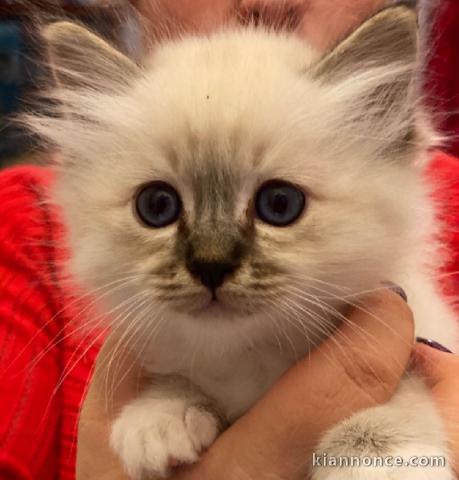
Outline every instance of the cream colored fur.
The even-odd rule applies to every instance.
[[[194,462],[225,425],[243,415],[284,372],[333,330],[346,303],[359,303],[359,297],[381,287],[382,280],[391,280],[405,287],[416,319],[416,333],[436,340],[455,350],[459,347],[458,328],[451,308],[439,292],[436,276],[442,261],[435,239],[438,227],[429,189],[421,173],[428,160],[427,149],[437,141],[420,124],[419,102],[412,80],[415,69],[415,20],[406,8],[394,8],[378,15],[325,58],[290,35],[260,30],[228,30],[206,38],[187,38],[161,46],[143,66],[136,66],[79,28],[60,23],[47,31],[51,55],[61,87],[54,94],[57,116],[31,118],[29,124],[62,152],[55,197],[63,210],[71,250],[70,273],[88,290],[119,282],[103,294],[102,306],[112,313],[112,328],[137,351],[143,364],[158,380],[120,414],[113,429],[111,442],[133,479],[149,474],[167,477],[172,462]],[[276,177],[293,182],[308,192],[308,209],[296,224],[282,230],[253,220],[257,248],[250,258],[276,268],[263,277],[264,289],[252,289],[254,267],[246,264],[221,288],[221,306],[208,308],[208,292],[190,277],[182,264],[175,267],[176,298],[160,302],[159,293],[171,279],[151,274],[177,260],[175,250],[177,225],[158,230],[144,228],[133,213],[133,199],[139,186],[156,179],[171,183],[181,195],[189,223],[206,213],[196,211],[192,177],[206,174],[206,165],[232,172],[236,188],[235,222],[245,223],[255,191],[262,182]],[[318,450],[341,455],[448,455],[442,424],[430,398],[419,381],[408,377],[391,403],[357,415],[326,434]],[[454,480],[450,468],[432,470],[316,469],[313,479]],[[370,35],[379,22],[388,22],[381,31],[394,33],[376,41],[374,51],[366,51],[358,40]],[[381,355],[391,355],[374,339],[368,339],[369,348],[381,348]],[[92,59],[82,54],[79,45],[91,44]],[[385,431],[383,443],[371,442]],[[356,448],[366,438],[366,451]],[[83,78],[90,69],[90,83]]]

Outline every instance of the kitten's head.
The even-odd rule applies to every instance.
[[[49,27],[46,34],[59,87],[55,96],[58,116],[32,120],[34,128],[60,149],[62,162],[58,169],[57,196],[67,224],[72,252],[71,271],[83,284],[92,287],[112,286],[111,302],[120,303],[137,299],[145,321],[154,323],[159,315],[193,330],[223,332],[245,328],[258,335],[260,322],[300,322],[314,332],[315,326],[319,303],[336,306],[339,298],[377,286],[380,281],[391,276],[412,241],[413,202],[417,197],[417,176],[413,168],[414,160],[425,146],[419,127],[416,89],[414,79],[417,51],[416,13],[400,5],[378,13],[325,55],[318,54],[297,38],[284,34],[253,29],[223,31],[206,38],[188,38],[160,46],[145,66],[136,65],[95,36],[74,25],[62,23]]]

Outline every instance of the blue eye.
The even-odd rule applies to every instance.
[[[284,227],[289,225],[296,221],[303,212],[306,206],[306,198],[304,192],[290,183],[278,180],[272,180],[262,185],[256,196],[255,206],[258,217],[264,222],[273,226]]]
[[[153,182],[143,187],[139,193],[136,200],[136,208],[138,216],[145,225],[155,228],[163,228],[177,221],[180,215],[182,208],[182,203],[178,194],[174,188],[165,182]]]

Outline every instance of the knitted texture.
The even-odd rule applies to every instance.
[[[435,23],[430,44],[430,59],[427,67],[426,76],[427,80],[426,91],[427,99],[438,116],[438,128],[450,138],[447,144],[448,153],[459,157],[459,56],[456,49],[459,44],[459,0],[429,0],[427,3],[433,3],[430,19],[435,18]]]
[[[61,232],[55,215],[45,201],[51,175],[48,170],[32,167],[24,167],[3,171],[0,176],[0,480],[30,479],[35,480],[59,479],[74,480],[76,427],[78,411],[96,354],[97,346],[85,352],[90,342],[72,334],[70,319],[78,316],[81,305],[75,302],[59,279],[58,266],[63,260],[62,252],[58,247]]]

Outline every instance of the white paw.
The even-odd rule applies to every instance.
[[[325,434],[318,447],[318,451],[328,454],[328,459],[314,469],[313,480],[454,480],[455,478],[449,458],[442,422],[428,392],[422,382],[410,378],[402,382],[397,393],[388,404],[361,411],[334,427]]]
[[[114,422],[111,435],[111,446],[123,461],[127,474],[132,478],[137,480],[149,475],[165,478],[169,475],[172,468],[181,464],[190,464],[197,461],[201,452],[212,444],[219,432],[219,422],[212,414],[196,406],[190,406],[184,400],[143,398],[136,401],[124,408],[118,419]]]

